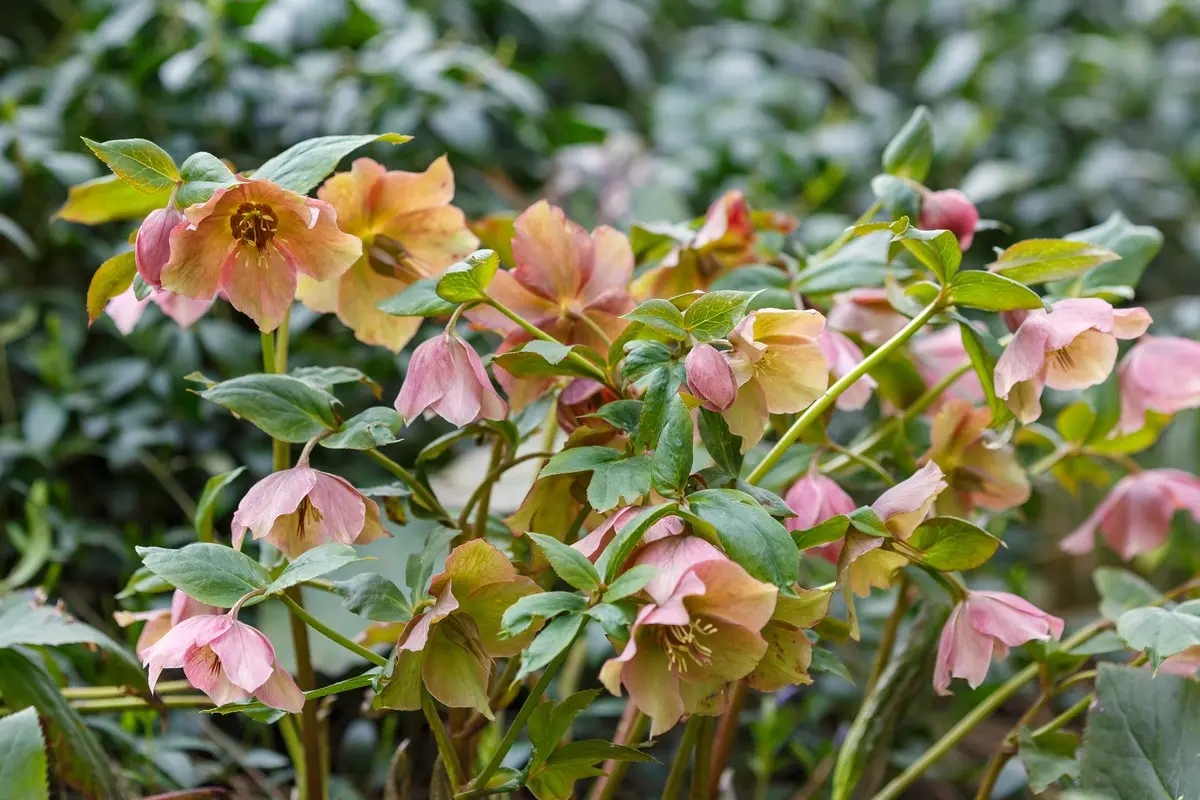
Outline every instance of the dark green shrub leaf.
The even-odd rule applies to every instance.
[[[543,552],[556,574],[567,583],[578,590],[590,593],[599,588],[601,581],[595,567],[581,552],[550,536],[531,532],[526,533]]]
[[[750,496],[740,491],[727,489],[708,489],[689,495],[687,499],[689,510],[711,526],[726,553],[756,578],[780,586],[791,586],[799,578],[799,550],[782,524],[772,517]]]
[[[680,493],[692,471],[694,430],[690,412],[680,396],[675,393],[668,402],[664,423],[655,446],[652,462],[652,486],[664,496],[674,496]]]
[[[275,593],[334,571],[342,567],[362,560],[352,546],[335,542],[331,542],[306,551],[289,563],[282,573],[271,582],[267,589],[267,593]]]

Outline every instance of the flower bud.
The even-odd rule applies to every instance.
[[[952,189],[924,193],[918,226],[923,229],[943,229],[951,231],[957,237],[961,249],[965,251],[970,247],[979,217],[978,211],[968,198],[959,190]]]
[[[177,225],[186,221],[184,215],[172,205],[164,208],[157,209],[148,214],[138,229],[135,246],[135,259],[138,272],[147,283],[157,289],[162,289],[161,274],[170,257],[170,233]]]
[[[732,405],[737,395],[737,384],[732,370],[726,358],[711,345],[702,343],[694,347],[688,355],[685,362],[687,382],[690,393],[702,402],[704,408],[713,411],[724,411]]]

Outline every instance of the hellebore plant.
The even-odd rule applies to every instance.
[[[175,549],[139,548],[145,572],[122,597],[121,624],[146,623],[136,646],[154,688],[163,669],[181,669],[198,702],[276,722],[288,742],[301,798],[328,797],[329,730],[317,699],[368,688],[372,715],[422,711],[425,761],[405,756],[436,796],[479,797],[527,790],[542,800],[581,796],[592,778],[596,799],[616,797],[627,762],[662,757],[669,730],[683,724],[662,796],[677,799],[692,763],[691,797],[714,797],[738,762],[739,714],[757,702],[765,719],[823,671],[845,672],[832,652],[869,653],[854,597],[893,608],[876,641],[861,711],[833,764],[833,797],[896,798],[993,711],[1041,674],[1043,690],[1030,716],[1085,676],[1086,653],[1069,653],[1104,629],[1123,648],[1186,673],[1193,642],[1142,641],[1133,623],[1096,621],[1057,644],[1065,623],[1015,594],[988,589],[972,572],[1032,535],[1021,507],[1034,495],[1091,482],[1112,488],[1094,510],[1063,505],[1081,526],[1060,545],[1071,554],[1091,551],[1097,532],[1126,560],[1163,546],[1178,508],[1200,519],[1200,480],[1180,470],[1141,470],[1131,457],[1150,445],[1176,412],[1200,406],[1197,344],[1165,335],[1140,339],[1117,365],[1122,341],[1139,339],[1152,322],[1146,310],[1111,305],[1134,289],[1090,280],[1094,270],[1121,256],[1080,236],[1019,241],[990,259],[971,250],[980,215],[962,192],[923,186],[933,151],[930,117],[921,109],[885,152],[875,205],[818,253],[791,239],[797,221],[730,190],[691,223],[639,226],[633,238],[607,225],[589,231],[543,199],[511,218],[511,246],[481,250],[454,198],[454,175],[446,157],[411,173],[362,157],[340,173],[339,162],[364,144],[404,142],[398,134],[329,137],[296,146],[246,174],[203,152],[182,163],[144,139],[89,143],[117,178],[148,197],[132,247],[102,265],[88,294],[89,316],[106,310],[123,333],[149,301],[186,327],[220,296],[262,332],[263,373],[197,379],[201,398],[234,414],[272,440],[272,470],[246,488],[226,530],[212,524],[215,501],[241,470],[210,481],[197,524],[201,540]],[[333,314],[363,342],[401,352],[415,338],[394,405],[348,409],[334,392],[372,381],[353,364],[289,369],[289,311],[297,299],[314,312]],[[881,714],[897,720],[920,691],[946,694],[955,676],[981,687],[994,660],[1024,665],[881,790],[890,737],[863,734]],[[619,729],[609,740],[562,741],[602,688],[627,703]],[[490,454],[470,490],[452,498],[429,480],[441,456],[480,445]],[[283,669],[267,636],[239,620],[274,602],[289,613],[296,678]],[[366,669],[342,682],[321,684],[308,639],[314,631],[344,649]],[[302,591],[335,593],[369,627],[356,641],[306,608]],[[393,482],[367,490],[320,468],[334,451]],[[403,572],[371,568],[372,543],[394,536],[415,551]],[[525,463],[534,468],[515,512],[495,487]],[[1126,611],[1179,614],[1190,585]],[[838,255],[847,247],[870,249],[872,269],[836,271]],[[982,798],[1015,748],[1020,728],[1001,746],[981,785]],[[432,418],[443,435],[422,447],[418,418]],[[478,229],[496,241],[507,223],[495,216]],[[404,463],[382,450],[409,437]],[[868,781],[861,767],[869,755],[884,770]],[[146,595],[173,589],[169,611]],[[1015,588],[1044,586],[1028,575]],[[355,576],[335,572],[360,560]]]

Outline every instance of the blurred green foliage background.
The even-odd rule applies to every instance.
[[[258,336],[225,306],[183,332],[151,309],[131,337],[121,337],[106,318],[88,330],[82,297],[93,269],[123,245],[131,226],[87,228],[51,219],[71,185],[104,172],[79,138],[150,137],[178,157],[205,149],[248,169],[304,137],[394,130],[416,136],[409,145],[369,152],[394,168],[419,169],[448,152],[458,180],[458,203],[472,216],[548,197],[584,224],[681,219],[700,213],[723,188],[744,188],[753,205],[785,208],[801,218],[800,239],[819,247],[869,204],[880,151],[917,103],[927,103],[935,117],[938,152],[930,187],[961,187],[998,226],[977,236],[975,255],[1018,238],[1057,236],[1101,222],[1115,209],[1164,231],[1166,245],[1140,286],[1138,301],[1151,305],[1161,330],[1200,331],[1200,306],[1184,297],[1200,291],[1200,58],[1200,7],[1168,0],[398,0],[44,0],[6,5],[0,33],[0,514],[9,535],[0,544],[0,566],[11,562],[26,530],[26,498],[34,481],[48,480],[54,543],[49,587],[87,620],[101,622],[114,609],[112,595],[135,567],[134,544],[186,542],[189,505],[208,476],[244,463],[261,473],[270,464],[267,441],[189,393],[180,377],[198,368],[217,379],[257,369]],[[383,384],[388,402],[398,389],[404,358],[361,346],[333,320],[298,311],[293,321],[295,363],[354,363]],[[1194,470],[1197,428],[1193,414],[1178,421],[1159,458]],[[419,429],[406,446],[414,449],[434,431]],[[343,465],[353,481],[363,464]]]

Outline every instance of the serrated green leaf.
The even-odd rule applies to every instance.
[[[585,618],[577,615],[557,616],[535,637],[523,653],[521,664],[516,680],[521,681],[525,676],[544,669],[572,643],[584,624]]]
[[[686,499],[691,512],[710,525],[726,553],[756,578],[780,586],[791,586],[799,578],[799,553],[796,545],[782,524],[772,517],[751,497],[740,491],[727,489],[708,489],[689,495]]]
[[[458,305],[443,299],[437,293],[438,277],[422,279],[414,282],[399,293],[377,303],[376,307],[386,313],[397,316],[428,317],[451,315]]]
[[[533,378],[561,376],[595,378],[594,373],[568,356],[573,352],[583,354],[587,349],[577,345],[568,346],[536,339],[515,350],[498,354],[493,357],[493,363],[503,368],[515,377],[524,378]]]
[[[579,551],[550,536],[531,532],[526,533],[543,552],[556,574],[572,587],[585,592],[593,592],[600,587],[600,578],[593,564]]]
[[[477,250],[445,270],[438,278],[435,291],[443,299],[453,303],[461,303],[487,300],[486,290],[499,267],[499,257],[494,250]]]
[[[723,290],[706,292],[688,306],[683,315],[684,328],[698,340],[703,342],[726,337],[743,318],[754,293]]]
[[[1118,255],[1104,248],[1082,241],[1074,241],[1063,239],[1033,239],[1016,243],[1003,251],[994,261],[987,265],[990,271],[1026,285],[1077,278],[1098,266],[1119,259]]]
[[[613,462],[624,458],[625,454],[615,448],[596,446],[587,446],[566,449],[555,455],[543,466],[538,478],[548,477],[556,475],[592,471],[601,465]]]
[[[596,465],[587,489],[587,498],[594,510],[602,513],[613,509],[620,505],[635,505],[639,499],[648,495],[651,487],[652,467],[650,457],[644,454]]]
[[[236,183],[237,177],[218,157],[206,152],[198,152],[188,157],[180,167],[180,177],[183,181],[178,190],[176,197],[177,202],[183,207],[207,202],[217,190],[230,187]]]
[[[1146,267],[1161,249],[1164,238],[1162,233],[1154,227],[1134,225],[1120,211],[1114,212],[1101,224],[1066,236],[1068,240],[1086,242],[1116,253],[1120,259],[1095,268],[1083,277],[1081,289],[1086,291],[1108,286],[1125,286],[1136,288]]]
[[[603,596],[603,602],[608,603],[613,603],[638,592],[649,583],[657,572],[657,568],[648,564],[641,564],[633,567],[623,573],[609,585]]]
[[[611,584],[619,573],[626,559],[651,525],[666,517],[678,513],[678,503],[670,502],[645,508],[635,517],[620,528],[611,543],[605,549],[596,563],[597,569],[604,578],[605,584]]]
[[[397,435],[404,427],[403,418],[391,407],[372,407],[343,422],[336,432],[321,439],[318,444],[331,449],[370,450],[400,441]]]
[[[677,397],[679,389],[685,378],[684,366],[674,362],[670,362],[650,374],[647,387],[642,399],[642,406],[638,424],[636,441],[644,446],[650,447],[658,440],[666,420],[667,410],[673,398]]]
[[[678,340],[684,340],[688,338],[688,333],[684,326],[684,316],[676,306],[664,299],[653,298],[643,302],[633,310],[624,315],[625,318],[638,322]]]
[[[349,612],[379,622],[407,622],[412,616],[412,609],[408,599],[400,588],[393,582],[376,573],[362,573],[343,581],[333,581],[334,588],[344,599],[343,605]]]
[[[743,460],[742,447],[742,437],[732,434],[725,419],[720,413],[701,408],[699,412],[699,427],[701,439],[708,453],[717,465],[732,477],[737,477],[741,472]]]
[[[506,609],[502,617],[502,633],[506,636],[516,636],[528,630],[536,619],[550,620],[562,614],[579,614],[587,608],[587,599],[580,594],[562,591],[550,591],[523,596]]]
[[[911,227],[892,237],[892,242],[898,242],[937,277],[939,283],[945,285],[954,278],[961,263],[962,255],[957,238],[952,232],[945,230],[922,230]]]
[[[694,430],[691,415],[680,395],[674,394],[668,402],[664,423],[656,443],[651,464],[651,484],[663,496],[674,496],[681,493],[692,471]]]
[[[27,602],[19,596],[12,596],[11,601],[0,608],[0,649],[23,645],[36,646],[55,646],[75,644],[95,645],[121,660],[129,672],[141,679],[142,674],[140,661],[122,645],[103,632],[75,619],[56,607]]]

